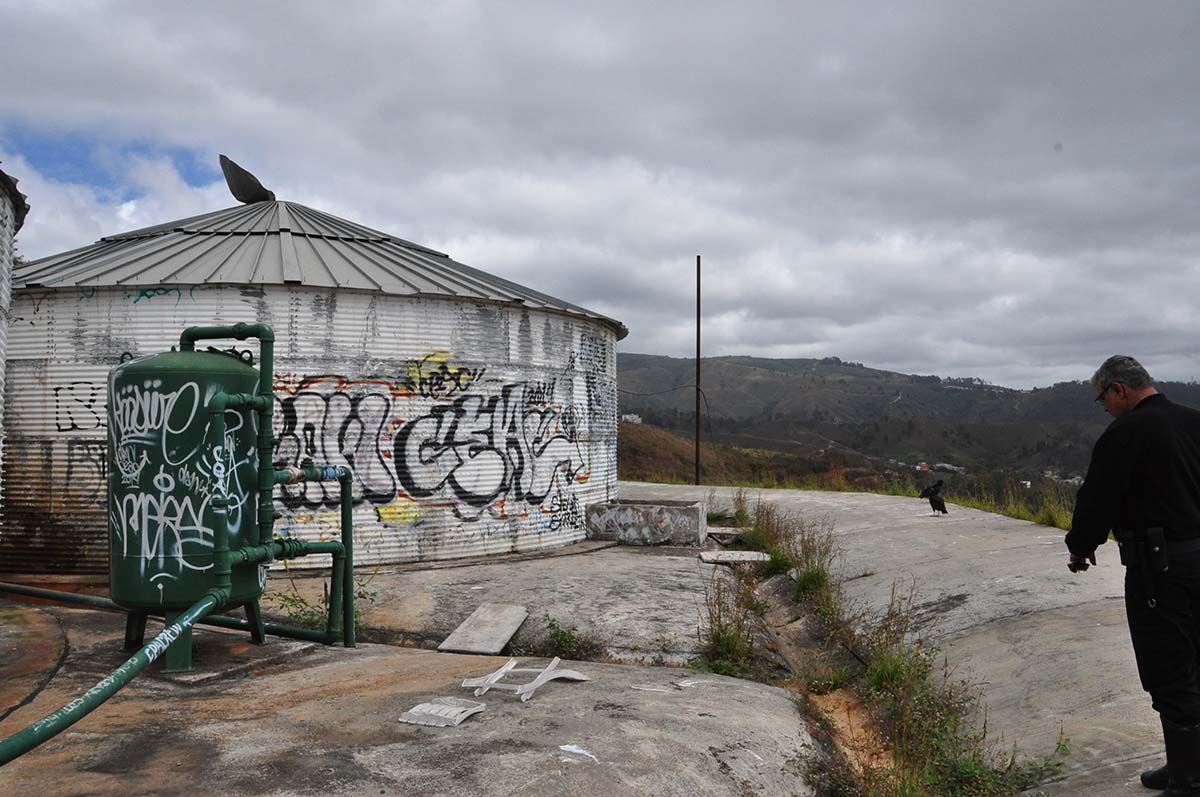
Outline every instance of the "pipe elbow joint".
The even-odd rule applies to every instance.
[[[214,601],[214,608],[219,608],[223,606],[229,601],[231,594],[231,589],[223,587],[212,587],[204,594],[204,598],[212,598]]]

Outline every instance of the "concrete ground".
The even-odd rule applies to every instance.
[[[158,662],[107,703],[59,736],[0,770],[0,795],[252,794],[573,795],[677,795],[812,794],[800,772],[813,744],[795,695],[774,687],[680,668],[583,662],[562,664],[590,676],[587,682],[551,681],[525,703],[509,693],[493,691],[480,698],[488,707],[456,728],[421,727],[396,721],[405,710],[439,696],[473,697],[460,681],[489,673],[508,660],[367,643],[354,650],[270,638],[261,648],[240,634],[204,629],[196,631],[194,673],[164,676]],[[526,626],[539,630],[547,614],[605,640],[614,654],[628,661],[679,661],[695,655],[698,614],[713,567],[699,563],[695,550],[627,549],[586,543],[565,552],[488,564],[387,569],[376,574],[366,588],[378,593],[364,620],[375,627],[368,636],[433,645],[484,601],[523,603],[531,611]],[[17,731],[81,694],[122,662],[123,615],[0,600],[0,738]],[[320,578],[295,578],[300,594],[319,596]],[[268,593],[291,587],[290,578],[273,577]]]
[[[149,673],[58,738],[0,770],[0,793],[49,795],[129,793],[350,794],[574,794],[806,794],[795,764],[811,742],[793,697],[776,688],[675,668],[588,663],[570,665],[594,677],[589,683],[550,682],[527,704],[503,694],[486,694],[487,711],[450,730],[398,724],[400,713],[435,696],[470,696],[460,679],[484,674],[505,661],[369,643],[354,651],[273,640],[259,649],[239,636],[204,630],[197,638],[197,674],[188,679]],[[1052,752],[1060,730],[1071,740],[1063,779],[1038,790],[1053,795],[1136,795],[1138,771],[1157,762],[1161,747],[1155,715],[1138,683],[1123,618],[1121,576],[1114,551],[1100,550],[1100,566],[1078,576],[1067,572],[1060,531],[951,505],[949,516],[932,517],[924,500],[874,495],[767,490],[750,494],[812,519],[828,513],[845,554],[842,566],[850,596],[877,609],[886,606],[894,583],[918,586],[916,617],[937,635],[952,664],[983,687],[990,729],[1032,756]],[[697,621],[712,567],[700,563],[692,550],[612,548],[591,543],[550,555],[497,562],[380,569],[366,587],[377,595],[364,617],[371,639],[433,645],[483,602],[521,603],[530,610],[522,635],[540,630],[547,615],[604,640],[615,659],[632,662],[677,662],[695,655]],[[120,664],[121,618],[97,612],[0,602],[0,737],[64,704]],[[732,489],[621,483],[622,498],[731,499]],[[295,578],[300,594],[319,595],[320,578]],[[273,575],[268,594],[293,588],[289,578]]]
[[[1157,717],[1140,685],[1124,619],[1123,574],[1114,545],[1098,551],[1099,566],[1079,575],[1068,572],[1062,531],[950,504],[948,515],[934,517],[925,500],[868,494],[776,490],[748,491],[751,500],[767,501],[811,519],[828,514],[845,555],[842,565],[848,594],[869,607],[886,608],[894,583],[905,593],[913,582],[917,587],[916,617],[934,631],[955,671],[982,685],[989,729],[1031,756],[1052,752],[1061,730],[1070,741],[1063,780],[1036,789],[1047,794],[1110,797],[1148,794],[1137,781],[1140,770],[1161,764],[1162,744]],[[622,498],[705,499],[712,488],[621,483]],[[719,487],[715,492],[721,502],[730,501],[733,490]]]
[[[374,595],[361,611],[365,637],[434,648],[482,603],[505,603],[526,606],[530,614],[514,641],[521,643],[545,630],[547,616],[601,642],[612,659],[621,663],[684,665],[699,655],[698,626],[706,588],[716,566],[700,562],[695,548],[647,547],[619,547],[615,543],[588,541],[547,554],[471,563],[441,563],[435,567],[404,566],[361,572],[356,581]],[[311,602],[319,601],[326,579],[323,575],[306,573],[305,577],[284,577],[273,572],[268,594],[298,593]],[[278,606],[268,606],[268,612],[280,616]]]

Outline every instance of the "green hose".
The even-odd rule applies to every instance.
[[[210,591],[202,599],[180,615],[176,622],[167,627],[126,662],[82,695],[22,730],[0,741],[0,766],[31,750],[77,722],[107,700],[156,659],[187,629],[222,602],[222,596]]]

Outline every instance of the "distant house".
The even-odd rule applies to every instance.
[[[621,421],[637,424],[642,424],[644,419],[638,414],[629,413],[623,414],[620,416]]]
[[[926,471],[930,470],[929,465],[925,462],[920,462],[913,466],[915,470],[922,471]]]
[[[966,467],[958,466],[948,463],[937,463],[933,466],[933,470],[938,471],[958,473],[965,473]]]

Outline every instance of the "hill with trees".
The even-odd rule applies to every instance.
[[[733,356],[702,359],[703,435],[723,444],[817,456],[836,451],[852,460],[885,464],[943,463],[976,471],[1003,469],[1022,479],[1039,479],[1048,471],[1061,478],[1083,476],[1094,441],[1111,419],[1093,402],[1094,390],[1087,382],[1063,382],[1050,387],[1020,390],[993,385],[976,378],[948,378],[890,372],[831,357],[820,359],[777,359]],[[639,414],[646,423],[685,433],[694,428],[695,359],[624,353],[617,355],[621,414]],[[1200,384],[1160,382],[1159,389],[1181,403],[1200,407]]]

